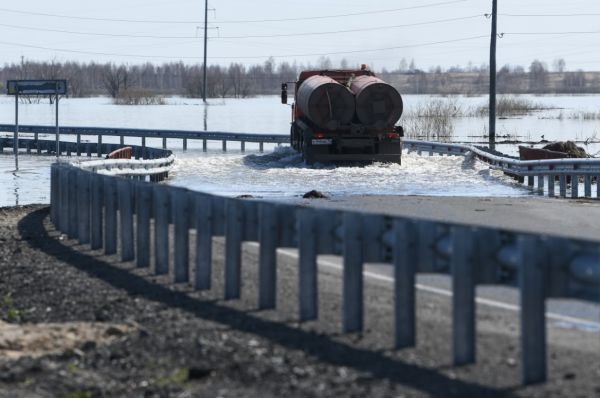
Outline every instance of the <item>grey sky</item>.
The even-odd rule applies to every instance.
[[[269,55],[279,62],[285,60],[316,64],[320,54],[329,55],[336,63],[344,57],[352,64],[366,63],[375,68],[396,68],[403,57],[409,61],[414,58],[418,67],[426,69],[434,65],[447,66],[488,63],[490,22],[483,14],[491,12],[491,0],[373,0],[369,1],[359,0],[211,0],[209,6],[210,26],[219,28],[209,30],[209,63],[227,64],[234,61],[248,64],[263,63]],[[133,63],[176,61],[180,59],[187,63],[201,62],[203,48],[201,27],[204,14],[204,0],[105,0],[98,2],[67,0],[3,0],[0,4],[0,59],[2,63],[19,61],[21,57],[36,60],[108,61]],[[499,31],[507,34],[498,41],[498,66],[508,63],[528,66],[534,58],[544,61],[551,67],[555,58],[564,56],[568,69],[600,70],[600,0],[549,1],[539,0],[499,0]],[[76,17],[81,19],[34,15],[26,12]],[[561,16],[517,16],[513,14],[556,14]],[[134,22],[133,21],[169,21],[182,23]],[[527,35],[522,33],[555,33],[563,34]]]

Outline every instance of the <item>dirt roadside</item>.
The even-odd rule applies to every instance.
[[[450,304],[447,298],[418,292],[418,346],[413,349],[392,351],[392,291],[388,284],[370,281],[365,286],[366,309],[365,334],[340,335],[340,275],[332,270],[319,270],[320,321],[299,325],[296,321],[296,265],[282,256],[278,263],[278,311],[256,311],[256,257],[251,250],[243,251],[243,299],[229,302],[222,301],[222,242],[215,241],[213,291],[199,293],[184,284],[172,285],[167,277],[154,277],[146,270],[134,269],[132,265],[76,245],[56,234],[48,223],[46,207],[31,206],[22,208],[0,208],[0,297],[11,299],[3,301],[2,320],[17,325],[84,323],[98,325],[107,324],[136,325],[107,341],[84,338],[72,347],[45,355],[13,359],[0,356],[0,397],[218,397],[331,397],[335,396],[474,397],[600,397],[600,339],[596,333],[549,327],[549,383],[519,388],[519,359],[518,320],[515,314],[487,307],[478,307],[478,361],[476,365],[454,368],[450,360]]]

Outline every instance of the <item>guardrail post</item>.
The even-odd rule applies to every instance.
[[[145,150],[146,146],[146,137],[144,136],[142,137],[141,138],[141,145],[143,150]]]
[[[222,140],[222,151],[225,152],[227,151],[227,142],[226,140]]]
[[[122,135],[120,135],[120,145],[123,146],[124,144],[124,136]]]
[[[153,193],[151,185],[138,182],[136,185],[136,193],[135,197],[136,201],[135,215],[136,237],[136,266],[140,268],[150,267],[150,216],[152,213],[152,203]]]
[[[428,221],[422,221],[417,224],[418,240],[417,242],[418,246],[418,270],[422,272],[432,272],[436,271],[436,257],[434,247],[437,238],[436,223]]]
[[[541,195],[545,194],[544,193],[544,176],[542,175],[538,175],[538,193]]]
[[[540,239],[533,236],[526,235],[518,237],[519,263],[518,267],[519,277],[520,296],[521,348],[521,372],[523,384],[542,382],[546,380],[546,336],[545,313],[545,294],[544,290],[545,284],[542,260],[544,255],[543,250],[540,250]]]
[[[173,221],[174,227],[174,242],[175,246],[174,251],[174,283],[189,282],[189,276],[189,215],[190,215],[188,190],[179,188],[171,189],[171,202],[173,205],[173,213],[174,217]]]
[[[152,202],[153,190],[151,185],[140,182],[136,183],[136,228],[137,232],[136,237],[137,243],[136,252],[136,263],[137,267],[141,268],[150,267],[150,219],[152,207]]]
[[[394,231],[395,233],[393,251],[395,301],[394,305],[395,321],[395,346],[397,349],[415,346],[416,338],[416,332],[415,309],[416,302],[415,297],[415,278],[417,258],[416,242],[414,241],[416,236],[414,227],[411,222],[403,220],[396,220],[394,223]]]
[[[259,298],[258,303],[259,309],[271,309],[276,307],[276,290],[277,261],[276,254],[278,235],[277,212],[276,205],[269,203],[261,203],[259,207]]]
[[[184,138],[183,141],[183,150],[186,151],[187,149],[187,138]]]
[[[231,199],[226,201],[225,219],[226,217],[225,232],[225,299],[236,299],[240,297],[241,277],[241,249],[243,225],[243,216],[240,205],[237,200]]]
[[[68,231],[67,229],[69,238],[78,238],[78,195],[77,172],[78,170],[74,167],[70,167],[68,173]]]
[[[50,201],[50,218],[56,230],[58,230],[58,218],[59,210],[58,212],[59,204],[59,169],[58,171],[59,164],[54,162],[51,166],[51,184],[50,192],[51,190]]]
[[[104,222],[105,224],[104,251],[106,255],[111,255],[116,253],[117,249],[117,212],[116,183],[115,177],[104,176],[104,198],[105,210],[104,214],[105,218]]]
[[[207,140],[205,139],[201,140],[203,141],[203,152],[207,152]]]
[[[590,198],[591,196],[591,175],[585,175],[584,178],[584,195],[586,198]]]
[[[475,341],[476,337],[475,314],[475,286],[474,245],[473,232],[467,227],[452,227],[452,252],[451,261],[453,316],[453,364],[457,366],[475,362]]]
[[[98,136],[97,147],[97,155],[98,157],[102,157],[102,135],[99,134]]]
[[[77,134],[77,141],[76,146],[77,144],[76,152],[77,156],[81,156],[81,134]]]
[[[317,241],[318,231],[316,223],[316,211],[308,208],[297,209],[297,221],[299,258],[298,263],[299,268],[298,275],[299,291],[299,321],[305,321],[317,319],[318,315],[318,293],[317,258]]]
[[[211,288],[212,270],[212,198],[203,194],[195,194],[195,214],[196,218],[195,222],[196,234],[196,254],[195,289],[206,290]]]
[[[559,177],[559,190],[560,194],[559,194],[561,198],[565,198],[566,196],[566,176],[563,174],[562,173]]]
[[[345,213],[343,216],[343,229],[344,233],[343,246],[343,332],[359,332],[363,330],[363,262],[361,224],[361,215],[354,213]]]
[[[163,138],[162,141],[162,147],[163,149],[167,149],[167,138]]]
[[[261,142],[259,144],[259,150],[260,152],[264,152],[264,144],[265,143]]]
[[[59,164],[59,216],[58,220],[59,220],[58,230],[65,234],[68,230],[69,222],[69,204],[68,195],[69,191],[68,176],[69,166],[63,164]]]
[[[527,179],[528,187],[533,188],[534,186],[534,177],[533,175],[529,175],[528,177],[527,175]]]
[[[103,230],[103,176],[94,173],[91,177],[91,249],[94,250],[102,248],[103,242],[102,234]]]
[[[555,176],[553,175],[548,175],[548,196],[550,197],[554,197],[555,195],[555,191],[554,187],[555,183]]]
[[[241,147],[241,152],[245,152],[245,141],[241,141],[240,143]]]
[[[90,181],[91,173],[83,170],[78,170],[78,222],[78,233],[79,243],[86,244],[90,242]]]
[[[597,175],[596,178],[596,198],[599,199],[600,199],[600,175]]]
[[[156,275],[161,275],[168,274],[169,270],[169,215],[170,207],[168,191],[167,187],[160,185],[155,185],[153,190],[154,218],[154,230],[155,236],[154,240],[155,258],[155,267],[154,271]]]
[[[135,257],[134,241],[133,220],[133,189],[131,180],[123,178],[118,178],[118,202],[120,222],[121,254],[121,261],[132,261]]]
[[[578,198],[578,189],[579,183],[578,176],[576,175],[572,175],[571,178],[571,194],[572,198]]]

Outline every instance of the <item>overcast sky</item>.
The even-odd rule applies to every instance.
[[[278,62],[285,60],[316,64],[321,54],[327,55],[337,63],[344,57],[350,64],[367,63],[373,68],[396,68],[402,58],[414,59],[419,68],[489,63],[490,20],[483,15],[491,12],[492,0],[301,0],[211,0],[209,16],[209,63],[241,62],[247,64],[263,63],[270,55]],[[21,57],[32,60],[87,61],[139,63],[147,62],[160,63],[167,61],[201,62],[203,51],[204,0],[105,0],[96,2],[77,0],[3,0],[0,4],[0,59],[2,63],[20,61]],[[600,0],[499,0],[498,32],[506,33],[498,42],[498,66],[508,63],[528,66],[534,58],[544,61],[550,68],[557,57],[564,57],[568,70],[600,70]]]

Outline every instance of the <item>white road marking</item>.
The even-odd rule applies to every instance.
[[[546,318],[554,320],[579,325],[596,331],[600,331],[600,323],[584,319],[569,316],[550,312],[546,312]],[[480,304],[511,311],[520,312],[519,306],[501,301],[477,297],[476,302]],[[420,290],[448,297],[452,297],[452,291],[422,284],[416,284],[415,287]],[[376,280],[393,283],[395,278],[364,270],[363,275]],[[319,259],[317,264],[327,267],[342,270],[342,265],[334,262]],[[299,255],[295,252],[287,249],[278,249],[278,252],[292,258],[297,259]],[[259,244],[253,243],[257,246]]]

